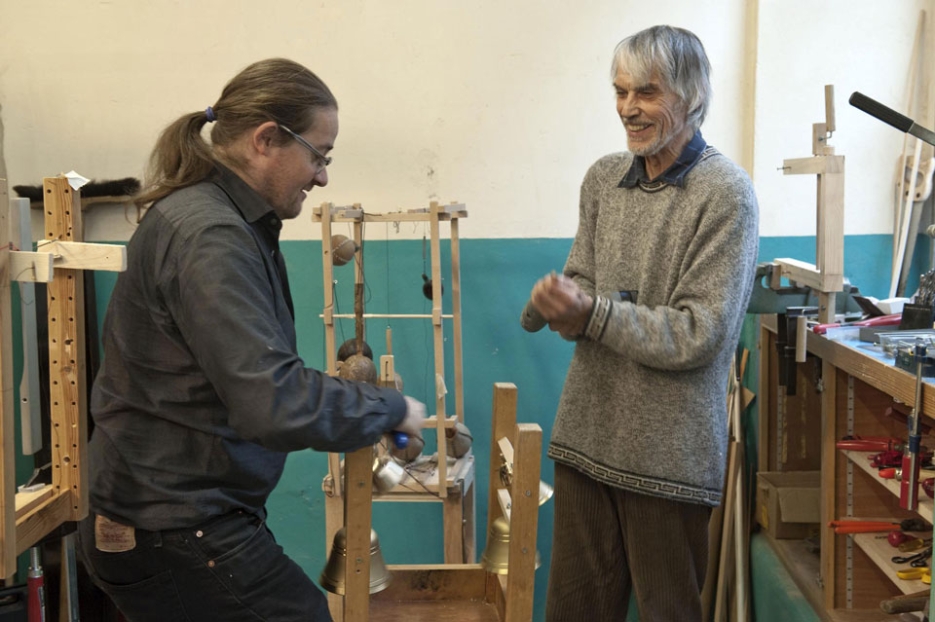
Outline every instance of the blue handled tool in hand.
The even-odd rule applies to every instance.
[[[399,449],[405,449],[408,445],[409,441],[409,437],[406,433],[398,431],[393,431],[391,434],[395,446]]]

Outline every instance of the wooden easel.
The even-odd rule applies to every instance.
[[[775,259],[781,270],[773,272],[778,282],[771,284],[778,289],[780,277],[785,277],[791,281],[813,288],[819,295],[819,323],[833,323],[835,314],[836,293],[843,290],[843,264],[844,168],[844,156],[835,155],[834,147],[827,142],[835,128],[833,85],[825,85],[825,122],[813,124],[812,140],[813,156],[807,158],[785,159],[782,168],[784,175],[807,174],[817,175],[817,236],[816,265],[789,258]]]
[[[82,243],[80,192],[72,189],[65,177],[43,179],[46,239],[40,243],[38,252],[10,250],[9,203],[6,180],[0,180],[0,302],[0,374],[3,397],[0,406],[0,463],[3,469],[0,480],[0,578],[6,579],[16,573],[16,557],[63,523],[83,519],[88,513],[87,466],[85,459],[87,436],[87,407],[85,374],[84,299],[82,270],[126,270],[126,249],[122,246]],[[48,282],[48,317],[50,376],[52,483],[32,492],[16,492],[12,360],[12,328],[10,319],[11,281]]]
[[[431,202],[428,208],[380,214],[365,212],[359,204],[343,208],[326,203],[313,210],[313,221],[321,223],[324,300],[323,314],[327,370],[330,375],[337,375],[335,319],[354,319],[359,327],[368,319],[402,319],[431,320],[433,328],[435,387],[434,413],[425,420],[424,428],[436,430],[437,457],[434,471],[419,479],[417,490],[406,480],[392,490],[375,497],[375,501],[440,501],[443,505],[444,537],[444,558],[446,563],[470,563],[475,557],[474,476],[474,456],[470,452],[458,460],[449,469],[445,431],[464,421],[464,403],[461,302],[459,220],[468,216],[464,205],[455,203],[447,205]],[[333,223],[351,223],[357,248],[362,248],[364,224],[381,222],[423,222],[429,224],[430,236],[432,295],[432,313],[426,314],[364,313],[362,298],[355,296],[355,314],[336,314],[332,287],[334,279],[331,240]],[[341,476],[342,468],[339,454],[329,454],[329,472],[323,483],[326,499],[326,554],[330,554],[334,535],[348,519],[348,559],[353,559],[350,522],[366,520],[369,525],[370,503],[351,512]],[[371,487],[372,448],[367,447],[346,456],[344,477],[355,486]],[[451,294],[451,314],[444,314],[442,306],[441,225],[445,222],[449,223],[451,268],[448,282]],[[444,320],[452,321],[454,388],[454,414],[448,414],[446,403],[447,386],[444,365]],[[393,376],[392,357],[383,356],[380,363],[381,380],[391,383]],[[342,598],[329,594],[329,601],[334,619],[341,619]],[[362,290],[364,279],[361,260],[355,263],[355,291]],[[357,542],[364,560],[369,560],[369,528],[366,541]],[[353,471],[355,464],[361,471]]]

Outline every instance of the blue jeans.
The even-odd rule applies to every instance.
[[[93,580],[113,601],[130,622],[241,622],[332,622],[325,597],[298,565],[286,556],[261,517],[238,511],[210,520],[193,528],[155,532],[136,529],[136,548],[118,553],[103,552],[95,548],[94,513],[79,524],[78,536],[80,556]]]

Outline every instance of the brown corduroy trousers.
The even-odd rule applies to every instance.
[[[631,592],[636,596],[640,622],[701,622],[700,594],[704,583],[708,552],[708,525],[712,507],[674,501],[622,490],[605,485],[570,467],[555,463],[555,515],[546,611],[546,622],[621,622],[625,621]]]

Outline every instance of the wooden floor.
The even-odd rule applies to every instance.
[[[371,603],[370,618],[371,622],[500,622],[495,606],[481,601],[416,601],[410,602],[380,601]]]

